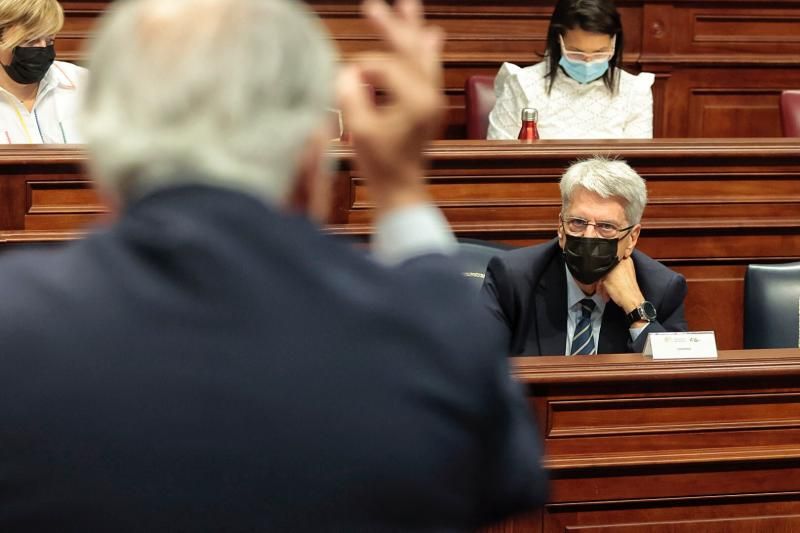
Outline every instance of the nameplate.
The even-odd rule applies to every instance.
[[[717,359],[717,352],[714,331],[703,331],[701,332],[654,332],[649,335],[642,355],[658,360],[711,359]]]

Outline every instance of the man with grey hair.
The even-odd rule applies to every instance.
[[[340,105],[347,115],[358,162],[378,206],[375,252],[389,267],[322,233],[310,218],[324,219],[331,182],[326,153],[336,60],[320,23],[299,0],[132,0],[115,2],[101,24],[90,55],[91,77],[83,123],[99,188],[118,210],[114,224],[62,249],[5,255],[0,262],[0,407],[1,531],[155,531],[296,532],[467,531],[540,503],[545,495],[539,444],[523,395],[511,378],[501,343],[481,321],[477,305],[446,256],[454,246],[453,235],[424,192],[422,147],[436,134],[442,113],[441,32],[424,24],[418,0],[399,0],[392,9],[379,0],[366,2],[367,19],[387,44],[384,55],[364,58],[344,71],[338,85]],[[377,107],[363,88],[365,81],[391,94],[393,106]]]
[[[493,259],[488,267],[481,295],[482,301],[491,316],[489,320],[503,336],[511,355],[588,355],[600,353],[642,352],[650,332],[685,331],[684,302],[687,290],[684,278],[635,249],[641,230],[641,219],[647,200],[645,181],[623,161],[594,157],[571,165],[560,181],[562,203],[556,239],[548,243],[512,251]]]

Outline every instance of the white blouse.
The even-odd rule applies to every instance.
[[[40,83],[38,92],[32,111],[28,111],[24,104],[12,94],[0,87],[0,144],[62,144],[82,142],[77,126],[77,116],[82,92],[88,80],[88,71],[81,67],[68,63],[56,61],[50,68]]]
[[[538,129],[541,139],[614,139],[653,138],[653,101],[651,88],[655,78],[654,74],[648,73],[632,75],[621,69],[617,69],[619,85],[617,93],[612,95],[601,78],[587,84],[581,84],[562,72],[558,73],[554,81],[551,93],[547,94],[548,79],[544,77],[549,67],[545,61],[525,68],[508,63],[503,64],[495,79],[496,103],[489,116],[488,139],[516,139],[521,126],[521,110],[527,107],[536,108],[539,116]]]

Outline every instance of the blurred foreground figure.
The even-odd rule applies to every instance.
[[[326,155],[327,109],[334,105],[335,57],[318,21],[297,2],[282,0],[144,0],[115,3],[95,38],[90,63],[93,73],[83,118],[95,179],[120,212],[114,225],[62,249],[6,255],[0,262],[0,483],[0,531],[343,531],[464,531],[542,502],[544,489],[538,444],[523,397],[510,378],[501,341],[490,334],[470,307],[474,297],[447,262],[455,241],[440,213],[427,201],[422,180],[424,144],[436,134],[442,108],[439,31],[424,26],[417,1],[399,1],[394,11],[378,1],[364,5],[367,17],[387,43],[387,54],[365,58],[340,74],[338,106],[346,111],[359,161],[379,208],[374,249],[384,266],[320,232],[314,220],[324,220],[331,182]],[[390,93],[394,105],[377,109],[362,88],[364,80]]]

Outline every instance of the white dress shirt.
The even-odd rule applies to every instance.
[[[416,256],[433,253],[454,254],[457,250],[457,242],[446,219],[438,208],[430,204],[419,204],[394,210],[383,215],[376,223],[376,229],[372,244],[373,253],[378,260],[387,265],[394,265]]]
[[[517,139],[521,124],[521,112],[523,108],[530,107],[537,109],[539,114],[538,129],[541,139],[645,139],[653,137],[653,101],[651,88],[655,78],[652,73],[644,73],[634,76],[621,69],[617,69],[619,84],[617,94],[612,94],[606,86],[602,78],[586,84],[581,84],[562,72],[558,72],[549,95],[547,91],[549,81],[545,76],[548,66],[545,61],[525,68],[508,63],[503,64],[495,79],[496,103],[489,117],[488,139]]]
[[[569,269],[565,266],[567,282],[567,334],[565,350],[565,355],[570,355],[572,341],[576,328],[577,324],[582,317],[583,312],[580,302],[587,297],[595,302],[595,307],[592,312],[591,316],[592,328],[592,334],[594,342],[594,349],[593,354],[596,354],[599,346],[599,335],[602,323],[602,317],[607,301],[596,292],[590,297],[584,294],[577,284]],[[632,340],[635,341],[646,326],[638,328],[629,328],[629,333]]]
[[[76,121],[81,92],[85,87],[89,72],[81,67],[68,63],[56,61],[50,68],[40,83],[38,93],[32,111],[28,111],[20,100],[4,89],[0,87],[0,144],[65,144],[82,142],[78,133]]]

